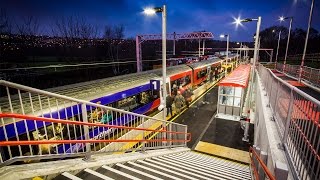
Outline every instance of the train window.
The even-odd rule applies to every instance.
[[[140,107],[153,101],[159,97],[159,92],[157,93],[153,92],[149,90],[150,91],[145,91],[140,93],[133,96],[128,97],[117,102],[117,108],[122,109],[129,111],[135,110],[136,109]]]
[[[202,69],[204,70],[200,70],[197,74],[197,79],[199,79],[205,77],[207,74],[207,69]]]
[[[171,81],[171,85],[172,87],[170,88],[173,88],[174,84],[178,87],[182,86],[183,87],[191,83],[191,77],[192,76],[188,75],[187,76],[180,78],[174,81]]]

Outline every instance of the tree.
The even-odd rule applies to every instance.
[[[11,34],[11,26],[12,28],[9,17],[7,15],[7,11],[5,9],[1,8],[0,9],[0,34]]]
[[[104,38],[105,38],[108,45],[108,53],[113,62],[117,62],[119,61],[119,45],[120,45],[122,40],[124,37],[124,26],[122,25],[113,26],[107,25],[106,27],[105,25]],[[113,67],[113,71],[115,75],[120,73],[120,67],[118,62],[117,66],[114,63]],[[116,55],[116,61],[114,57],[114,56],[114,52]]]
[[[34,36],[38,34],[39,32],[39,19],[34,16],[25,16],[27,17],[22,17],[22,22],[16,24],[17,29],[19,34],[21,35],[30,36]],[[18,20],[17,22],[19,22]]]

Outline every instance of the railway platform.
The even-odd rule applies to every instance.
[[[253,124],[250,124],[249,135],[249,142],[242,141],[244,131],[241,129],[239,121],[235,121],[222,119],[215,117],[217,109],[218,95],[218,87],[215,85],[204,94],[192,103],[190,107],[186,109],[178,116],[174,117],[169,120],[179,123],[184,124],[188,126],[188,130],[192,135],[194,137],[191,141],[187,143],[188,147],[194,150],[204,153],[216,156],[225,158],[243,163],[249,163],[249,148],[252,144],[253,140]]]

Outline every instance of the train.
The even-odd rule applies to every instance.
[[[86,82],[48,89],[47,91],[108,106],[140,114],[159,116],[160,113],[158,109],[162,95],[159,90],[155,92],[150,85],[151,80],[161,81],[162,72],[161,68],[147,71]],[[199,96],[207,90],[210,86],[209,79],[212,74],[217,78],[221,78],[225,74],[221,63],[225,60],[217,59],[210,59],[199,62],[167,67],[167,78],[166,87],[168,93],[172,93],[172,89],[174,84],[184,90],[188,88],[192,87],[195,97]],[[63,139],[63,137],[55,137],[52,131],[60,132],[66,134],[61,132],[66,130],[63,126],[58,124],[54,127],[51,123],[44,123],[20,120],[15,123],[11,121],[4,119],[0,127],[0,141],[15,139],[26,140],[29,138],[32,140],[39,140],[47,133],[47,139],[53,139],[58,138]],[[25,114],[36,114],[51,118],[64,119],[81,120],[81,109],[76,105],[67,105],[68,107],[64,109],[59,109],[53,112],[37,112],[37,107],[29,108],[25,106],[24,111]],[[13,95],[9,104],[6,98],[0,98],[0,106],[2,112],[11,112],[21,114],[19,98]],[[72,151],[72,145],[60,145],[55,149],[60,153]],[[100,121],[98,117],[94,117],[94,111],[87,109],[90,122],[96,122]],[[92,129],[89,134],[90,138],[99,138],[100,134],[94,133],[100,129]],[[22,102],[28,102],[28,96],[22,96]],[[75,133],[80,135],[82,130],[80,129],[74,129]],[[8,156],[8,152],[2,149],[3,157]],[[41,109],[46,109],[45,104]],[[78,151],[84,147],[78,147]],[[74,138],[80,139],[79,136]],[[123,122],[125,124],[130,122]]]

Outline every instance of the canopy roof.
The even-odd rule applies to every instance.
[[[240,87],[245,88],[247,87],[250,74],[250,65],[240,65],[239,67],[235,69],[232,73],[223,79],[219,84],[219,86],[225,86]]]

